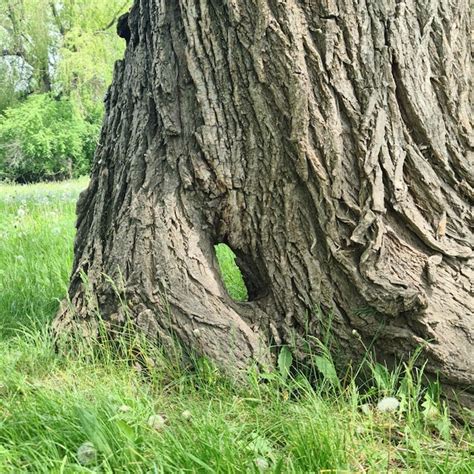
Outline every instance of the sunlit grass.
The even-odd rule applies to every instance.
[[[366,371],[369,375],[362,392],[352,380],[342,382],[334,378],[329,353],[314,360],[321,370],[315,383],[310,384],[303,373],[293,373],[289,378],[283,364],[291,364],[291,357],[282,358],[280,371],[263,374],[250,369],[247,384],[235,385],[206,360],[198,358],[185,368],[178,357],[149,344],[138,336],[136,340],[124,339],[120,357],[103,344],[99,351],[93,341],[78,341],[67,356],[57,352],[48,330],[48,324],[65,292],[71,266],[75,200],[86,180],[67,183],[18,187],[0,184],[0,473],[37,472],[144,472],[256,472],[302,473],[307,472],[413,472],[468,473],[474,472],[472,435],[468,426],[458,425],[452,421],[439,397],[439,387],[434,382],[426,388],[422,385],[422,371],[410,365],[391,371],[367,358]],[[228,290],[235,299],[245,291],[233,264],[233,256],[218,249],[224,279],[235,283]],[[152,369],[144,373],[128,355],[131,344],[153,361]],[[392,411],[377,410],[377,403],[389,395],[401,404]],[[86,458],[77,450],[86,444],[93,451],[90,465],[80,465]],[[149,421],[155,416],[166,418],[164,426]]]
[[[79,192],[87,186],[87,179],[82,179],[73,182],[40,184],[25,186],[0,184],[0,329],[4,332],[22,325],[37,324],[41,325],[47,322],[58,306],[58,299],[64,297],[68,278],[72,263],[72,243],[74,236],[75,205]]]
[[[236,257],[232,250],[226,244],[219,244],[215,246],[216,255],[225,287],[233,300],[238,301],[248,301],[248,296],[247,290],[241,272],[235,261]]]

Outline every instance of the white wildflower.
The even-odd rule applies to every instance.
[[[123,404],[125,405],[121,405],[118,409],[119,412],[124,413],[130,412],[132,410],[130,406]]]
[[[268,469],[269,468],[269,464],[267,460],[265,458],[261,457],[258,458],[254,460],[256,466],[260,471],[264,471]]]
[[[384,398],[378,402],[377,406],[377,410],[381,412],[392,412],[396,411],[399,407],[400,403],[396,398],[392,397],[386,397]]]
[[[97,451],[92,442],[85,442],[78,448],[77,453],[77,459],[81,465],[86,466],[93,464],[97,461]]]
[[[355,430],[357,435],[363,435],[365,432],[366,431],[364,427],[360,425],[358,425]]]
[[[162,415],[158,415],[157,414],[150,416],[148,420],[148,425],[153,429],[157,431],[161,431],[165,428],[166,424],[166,420]]]
[[[186,420],[190,420],[192,417],[192,413],[188,410],[186,410],[182,412],[182,417]]]
[[[369,415],[371,413],[371,409],[369,404],[364,404],[360,406],[360,409],[364,415]]]
[[[20,207],[17,212],[17,216],[20,220],[22,218],[26,215],[26,211],[25,208],[21,207]]]

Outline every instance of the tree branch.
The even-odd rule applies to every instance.
[[[98,34],[106,31],[113,27],[117,21],[119,17],[129,2],[130,1],[126,0],[114,15],[110,22],[103,28],[95,31],[94,34]]]

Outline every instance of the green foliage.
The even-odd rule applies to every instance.
[[[221,275],[223,279],[224,285],[231,298],[237,301],[248,301],[248,296],[247,289],[240,270],[236,262],[236,256],[227,244],[219,244],[215,246],[216,255]]]
[[[317,343],[318,358],[311,359],[324,383],[312,383],[293,366],[290,348],[280,350],[279,370],[271,373],[249,370],[248,383],[236,385],[207,360],[200,358],[185,366],[177,343],[175,351],[151,345],[135,332],[133,338],[126,332],[110,341],[77,338],[68,354],[57,352],[58,341],[52,339],[47,324],[59,306],[58,299],[64,295],[72,261],[72,241],[74,233],[74,200],[88,181],[81,181],[22,186],[0,184],[0,450],[0,473],[32,472],[143,472],[290,473],[317,472],[413,472],[470,473],[474,471],[472,456],[473,440],[470,426],[454,424],[440,398],[439,383],[423,384],[423,368],[415,367],[416,354],[405,364],[390,370],[366,356],[365,363],[369,375],[363,390],[353,379],[335,382],[331,353],[324,342]],[[377,409],[379,401],[388,395],[400,401],[398,410],[383,412]],[[152,361],[146,376],[136,366],[137,350],[142,361]],[[92,452],[84,466],[84,445]],[[161,425],[149,421],[157,417],[167,420]]]
[[[6,108],[14,106],[18,101],[20,99],[20,95],[15,93],[16,88],[16,84],[20,82],[20,79],[18,71],[8,63],[4,61],[0,61],[0,112],[6,109]],[[12,63],[15,64],[16,60],[12,60]]]
[[[123,55],[124,43],[115,35],[115,23],[119,15],[130,6],[130,0],[97,0],[93,2],[86,0],[0,0],[0,39],[3,45],[4,57],[8,61],[15,57],[20,59],[15,69],[19,69],[26,64],[31,68],[31,74],[22,77],[29,82],[27,89],[31,92],[62,92],[69,96],[74,95],[79,99],[99,98],[103,96],[106,87],[110,80],[114,61]]]
[[[63,32],[58,51],[59,59],[57,70],[57,80],[63,93],[72,96],[88,111],[97,100],[101,103],[107,86],[111,81],[114,62],[123,56],[125,42],[116,35],[115,29],[117,17],[131,4],[130,0],[101,0],[92,2],[88,0],[64,0],[56,18],[56,24],[59,30]]]
[[[278,359],[278,367],[282,380],[285,381],[288,379],[293,361],[293,356],[290,349],[286,346],[283,346],[280,351]]]
[[[335,367],[330,354],[326,354],[319,356],[314,356],[314,363],[322,377],[333,387],[340,387],[340,382],[337,375]]]
[[[88,172],[95,147],[96,139],[99,129],[99,124],[88,122],[82,118],[74,104],[68,99],[55,100],[47,94],[32,95],[18,107],[7,109],[0,118],[0,179],[7,179],[26,182],[36,181],[40,179],[55,179],[82,175]]]
[[[46,92],[51,91],[52,75],[52,59],[56,52],[56,38],[55,31],[51,28],[50,15],[50,9],[46,0],[0,0],[0,35],[6,60],[15,57],[19,59],[17,69],[22,69],[26,63],[31,69],[31,74],[27,74],[29,84],[27,88],[31,91]]]
[[[7,178],[23,181],[44,180],[75,176],[88,171],[103,111],[103,98],[110,82],[115,61],[123,56],[125,42],[116,36],[115,27],[117,19],[132,4],[130,0],[0,0],[0,43],[2,47],[0,58],[0,110],[5,116],[1,118],[0,147],[0,179]],[[53,98],[63,98],[54,102]]]
[[[72,245],[74,235],[75,205],[79,192],[86,187],[87,181],[83,179],[76,182],[69,182],[22,186],[0,184],[0,335],[10,334],[22,325],[32,327],[43,326],[48,323],[58,306],[58,299],[65,295],[67,282],[73,260]]]

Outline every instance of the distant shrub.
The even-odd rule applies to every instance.
[[[32,182],[44,180],[56,180],[84,175],[89,171],[100,126],[99,117],[87,120],[83,118],[71,100],[67,99],[56,99],[47,94],[31,95],[18,106],[6,109],[0,116],[0,180],[4,179],[20,182]]]

